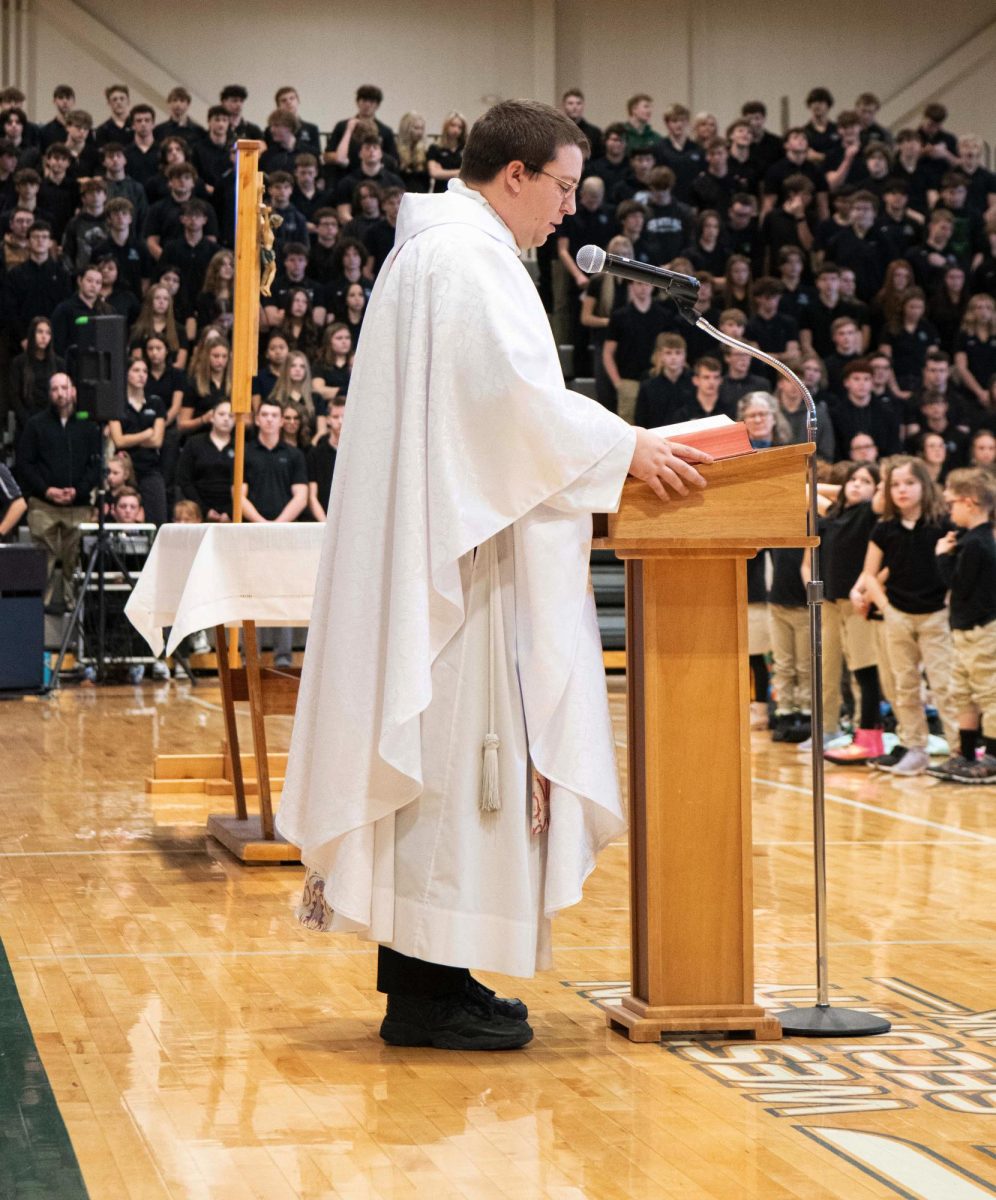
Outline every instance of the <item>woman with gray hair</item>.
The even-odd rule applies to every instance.
[[[774,396],[765,391],[754,391],[748,393],[740,399],[737,408],[737,419],[745,424],[753,448],[764,448],[789,444],[793,441],[791,428],[781,412]]]

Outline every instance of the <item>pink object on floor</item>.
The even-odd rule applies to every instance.
[[[826,751],[823,755],[825,759],[840,765],[861,765],[885,753],[881,729],[857,729],[850,745]]]

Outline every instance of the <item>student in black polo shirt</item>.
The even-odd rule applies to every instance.
[[[603,346],[603,363],[605,371],[617,394],[619,415],[632,424],[640,381],[648,370],[658,334],[673,330],[674,320],[661,304],[654,300],[652,285],[632,281],[629,285],[629,302],[612,314]]]
[[[247,445],[245,456],[245,481],[243,485],[243,511],[245,519],[253,522],[282,523],[296,521],[308,503],[308,477],[306,461],[302,452],[282,440],[282,411],[279,403],[264,398],[256,412],[257,438]],[[274,628],[262,632],[272,635],[275,667],[291,666],[293,628]]]
[[[950,473],[944,495],[959,534],[952,531],[937,542],[937,564],[943,582],[950,588],[950,622],[954,647],[954,665],[950,700],[952,709],[958,713],[960,751],[939,767],[930,769],[929,773],[958,783],[996,785],[996,554],[993,530],[996,486],[991,475],[981,470],[963,469]],[[984,745],[985,756],[978,761],[976,755],[981,741]]]
[[[680,334],[662,333],[656,339],[650,374],[640,385],[637,397],[634,424],[648,429],[677,422],[684,409],[694,401],[695,391],[686,363],[686,341]]]
[[[188,439],[181,453],[177,471],[177,487],[182,496],[197,503],[208,522],[226,522],[231,519],[234,452],[232,443],[233,415],[229,399],[221,399],[211,409],[210,428]]]
[[[244,514],[248,521],[284,523],[296,520],[307,504],[307,472],[305,459],[300,451],[282,441],[282,412],[278,403],[264,398],[258,407],[255,420],[258,436],[246,446],[244,497]]]
[[[912,457],[896,456],[886,465],[883,490],[884,502],[883,518],[873,531],[860,578],[851,595],[855,608],[864,613],[873,602],[883,614],[885,646],[894,681],[893,706],[898,719],[900,744],[890,754],[874,759],[872,765],[901,777],[924,774],[929,762],[927,747],[929,733],[921,693],[921,671],[925,668],[950,746],[957,745],[957,726],[949,705],[949,685],[953,648],[945,599],[947,589],[938,571],[936,545],[949,529],[941,493],[931,480],[925,463]],[[881,571],[889,571],[883,588],[879,578]]]
[[[209,194],[213,192],[230,166],[230,150],[231,140],[229,116],[225,107],[220,104],[209,107],[207,115],[207,132],[192,147],[191,160],[205,184]]]
[[[346,397],[341,395],[334,398],[329,405],[327,420],[328,432],[319,437],[307,455],[308,474],[309,512],[315,521],[323,522],[327,519],[337,451],[345,411]]]
[[[592,156],[585,165],[584,172],[586,176],[595,176],[601,179],[605,185],[606,195],[611,198],[615,196],[616,190],[627,179],[630,169],[627,148],[625,126],[621,123],[615,123],[606,127],[604,134],[604,153],[600,156]]]
[[[133,359],[129,366],[127,376],[127,396],[121,419],[108,421],[108,433],[116,450],[124,450],[129,453],[137,478],[146,520],[158,526],[166,522],[168,515],[165,486],[160,463],[160,450],[164,438],[166,411],[158,396],[146,396],[145,387],[148,377],[148,366],[143,359]]]
[[[799,350],[799,331],[797,321],[779,311],[779,302],[784,286],[775,277],[762,277],[753,285],[753,298],[756,314],[747,322],[746,337],[767,353],[781,357],[787,354],[797,354]],[[760,363],[757,368],[757,372],[773,379],[775,372]]]
[[[903,449],[900,438],[902,415],[899,405],[874,396],[872,392],[872,371],[868,359],[860,358],[846,364],[842,372],[844,395],[830,410],[838,456],[845,457],[855,435],[861,433],[869,435],[876,444],[880,457],[898,453]]]
[[[827,759],[836,763],[858,765],[885,754],[882,738],[876,626],[855,611],[849,595],[860,577],[872,532],[878,519],[871,505],[879,482],[879,469],[875,463],[852,462],[845,468],[838,495],[819,524],[825,585],[823,698],[827,729],[824,739]],[[849,743],[840,730],[841,700],[841,668],[844,660],[860,691],[860,708],[855,714],[855,735]]]

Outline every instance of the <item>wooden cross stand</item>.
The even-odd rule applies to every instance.
[[[235,814],[210,814],[206,831],[243,862],[299,862],[299,852],[275,833],[264,718],[269,714],[294,714],[299,672],[293,669],[261,668],[255,621],[243,621],[244,669],[240,662],[237,636],[229,644],[224,624],[215,628],[218,664],[235,801]],[[272,235],[268,213],[263,204],[263,177],[257,166],[263,144],[254,140],[237,141],[237,196],[232,363],[232,407],[235,418],[235,447],[233,493],[233,523],[242,521],[246,425],[251,411],[251,382],[258,354],[260,288],[268,296],[273,264]],[[252,727],[259,802],[259,814],[248,814],[235,715],[234,701],[248,701]]]

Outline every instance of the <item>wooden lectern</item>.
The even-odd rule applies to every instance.
[[[780,1022],[754,1003],[750,755],[746,561],[761,548],[808,546],[806,478],[812,445],[773,448],[702,467],[708,488],[663,504],[645,483],[627,482],[618,513],[596,518],[595,547],[611,549],[626,562],[627,660],[632,969],[632,993],[607,1012],[607,1023],[637,1042],[656,1041],[665,1032],[745,1032],[762,1041],[780,1038]]]

